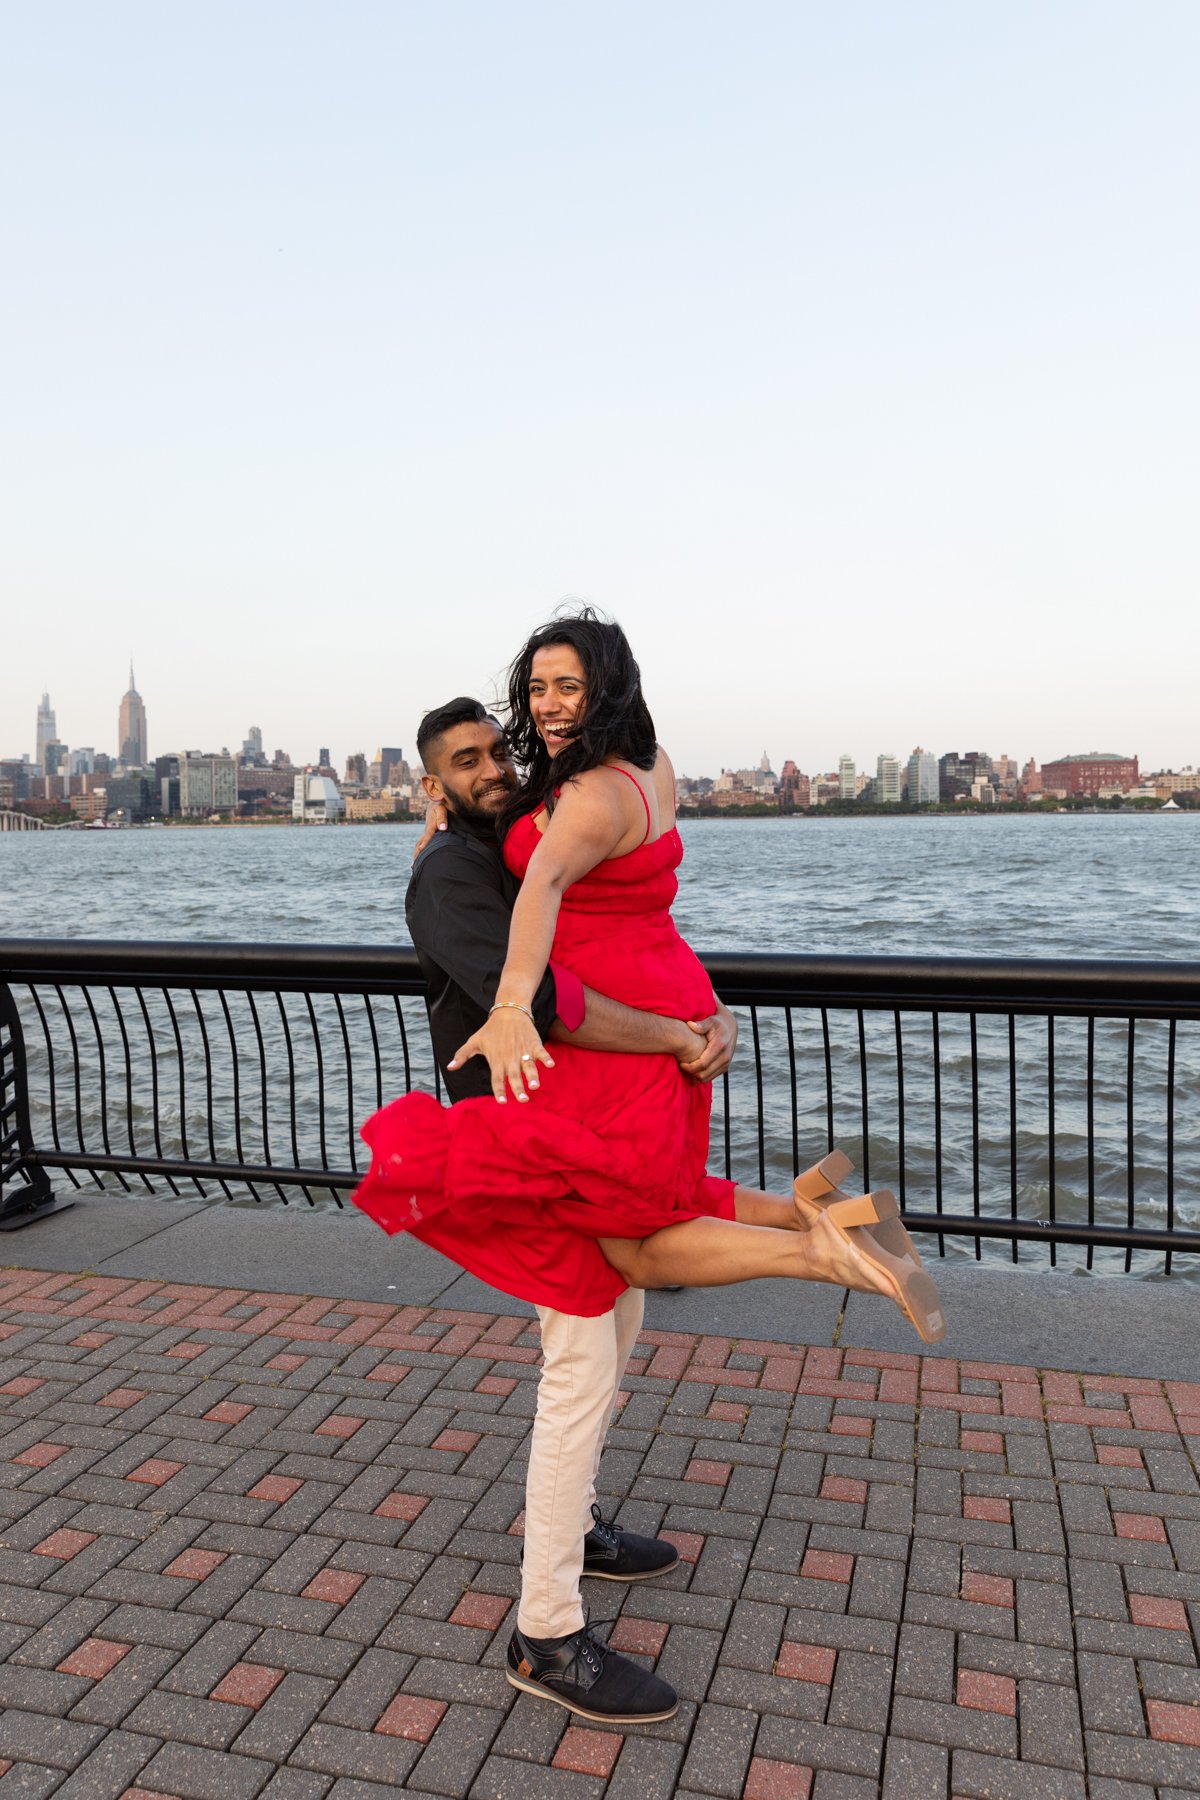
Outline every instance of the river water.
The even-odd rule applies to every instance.
[[[695,821],[682,825],[686,851],[675,918],[697,948],[816,952],[1192,958],[1200,954],[1200,813]],[[407,943],[402,901],[417,827],[364,825],[335,828],[212,827],[0,834],[0,932],[9,935],[365,943]]]
[[[1125,958],[1192,960],[1200,954],[1200,814],[925,817],[687,822],[677,922],[700,950]],[[407,942],[402,903],[417,827],[388,825],[321,828],[211,827],[0,835],[0,935],[378,944]],[[1016,1145],[1017,1202],[1024,1215],[1085,1217],[1090,1173],[1098,1219],[1121,1220],[1127,1209],[1127,1028],[1099,1021],[1094,1040],[1095,1106],[1089,1135],[1084,1099],[1086,1046],[1083,1025],[1056,1028],[1055,1166],[1048,1159],[1044,1020],[1021,1020],[1010,1043],[1006,1025],[981,1020],[976,1052],[980,1076],[978,1155],[971,1112],[966,1021],[942,1020],[943,1199],[948,1211],[969,1211],[977,1182],[985,1211],[1009,1210]],[[929,1020],[904,1020],[905,1140],[901,1149],[894,1024],[888,1015],[868,1018],[864,1036],[873,1087],[868,1135],[858,1106],[859,1042],[853,1015],[832,1019],[831,1058],[838,1096],[836,1135],[861,1165],[868,1152],[874,1185],[906,1183],[909,1205],[932,1205],[936,1176]],[[796,1119],[787,1082],[784,1021],[762,1012],[768,1185],[782,1186],[791,1164],[793,1132],[804,1160],[824,1150],[824,1057],[817,1017],[795,1017]],[[1165,1026],[1138,1027],[1134,1160],[1137,1217],[1147,1225],[1165,1224]],[[1176,1222],[1200,1226],[1200,1027],[1181,1025],[1175,1050]],[[730,1089],[730,1144],[735,1174],[757,1180],[753,1059],[744,1055]],[[1162,1260],[1137,1257],[1134,1271],[1151,1275]],[[713,1164],[719,1167],[724,1128],[720,1105]],[[1018,1104],[1010,1113],[1009,1062],[1016,1072]],[[1095,1267],[1115,1268],[1123,1260],[1102,1252]],[[1069,1249],[1059,1252],[1060,1267],[1081,1260]],[[1198,1259],[1182,1258],[1175,1268],[1186,1275]]]

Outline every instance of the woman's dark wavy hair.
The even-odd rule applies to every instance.
[[[589,605],[574,612],[557,615],[532,634],[512,664],[508,676],[508,741],[524,775],[522,785],[508,802],[498,824],[503,835],[521,815],[554,806],[555,790],[572,778],[616,757],[647,771],[653,767],[657,752],[655,726],[642,692],[640,670],[621,626],[605,619]],[[534,657],[539,650],[556,645],[572,646],[583,665],[586,694],[582,719],[567,746],[552,759],[534,723],[528,689]]]

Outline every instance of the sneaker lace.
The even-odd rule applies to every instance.
[[[620,1529],[604,1519],[598,1505],[592,1504],[591,1512],[594,1523],[590,1532],[600,1539],[606,1549],[614,1554],[619,1550]]]

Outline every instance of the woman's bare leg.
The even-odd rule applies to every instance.
[[[739,1188],[735,1197],[736,1220],[702,1217],[664,1228],[644,1239],[602,1238],[599,1243],[606,1258],[631,1285],[654,1288],[675,1284],[696,1287],[725,1285],[751,1279],[779,1277],[814,1280],[894,1297],[894,1286],[822,1213],[807,1230],[797,1229],[791,1203]],[[742,1213],[762,1213],[765,1202],[791,1218],[779,1226],[750,1222]]]
[[[781,1198],[763,1191],[737,1185],[734,1194],[735,1216],[738,1223],[792,1231],[805,1231],[809,1221],[802,1219],[794,1200]]]

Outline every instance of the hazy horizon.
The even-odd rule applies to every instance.
[[[100,10],[67,0],[53,9],[11,11],[1,78],[8,261],[1,466],[10,507],[3,566],[0,755],[33,753],[35,707],[47,688],[64,741],[116,752],[117,711],[132,652],[154,755],[188,746],[237,749],[251,723],[299,761],[413,741],[422,711],[462,690],[486,699],[523,637],[565,599],[594,601],[629,630],[661,737],[683,774],[793,757],[807,772],[922,747],[1050,759],[1095,747],[1138,756],[1144,769],[1200,763],[1195,681],[1197,433],[1196,8],[1067,0],[986,11],[921,0],[908,7],[616,5],[597,15],[541,4],[433,10],[379,0],[171,9],[125,0]]]

